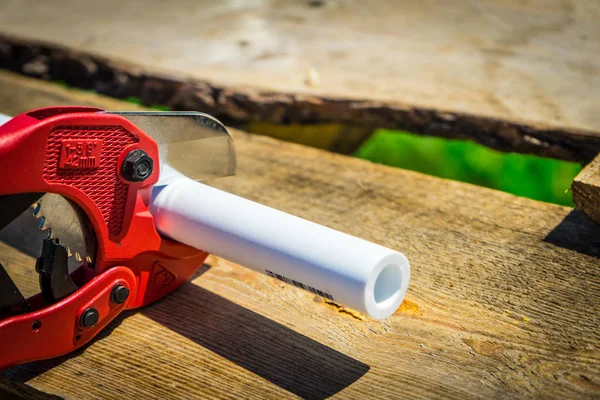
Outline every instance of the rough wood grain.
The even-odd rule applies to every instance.
[[[244,2],[172,1],[168,7],[158,1],[124,2],[113,0],[91,3],[72,0],[61,1],[61,6],[41,1],[25,5],[20,0],[1,0],[0,32],[25,38],[24,42],[10,37],[0,42],[0,64],[36,77],[62,80],[118,97],[138,96],[147,104],[163,104],[179,109],[197,109],[209,112],[232,124],[259,121],[278,123],[336,123],[408,129],[419,133],[472,139],[501,150],[527,152],[569,160],[590,161],[600,150],[600,73],[600,9],[596,1],[578,0],[488,0],[440,2],[379,0],[371,3],[345,0]],[[52,45],[38,44],[37,40],[51,41]]]
[[[211,257],[195,278],[171,296],[147,308],[119,317],[97,341],[75,355],[4,370],[2,375],[68,399],[115,398],[322,398],[331,395],[337,398],[513,398],[517,397],[598,398],[600,387],[600,228],[578,211],[461,183],[434,178],[233,130],[239,157],[238,176],[211,182],[217,187],[404,252],[412,262],[412,277],[407,299],[392,318],[378,322],[223,260]],[[69,91],[37,81],[25,83],[25,78],[0,74],[0,112],[17,112],[41,104],[104,102],[101,97]],[[10,257],[6,264],[30,291],[36,286],[33,259],[1,244],[0,257]],[[24,102],[16,104],[6,82],[23,93]]]
[[[572,188],[573,200],[576,207],[596,222],[600,223],[600,154],[580,172],[575,178],[572,183]]]

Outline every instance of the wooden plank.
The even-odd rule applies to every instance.
[[[136,96],[151,104],[207,111],[230,123],[243,124],[254,121],[278,123],[337,123],[406,129],[421,133],[472,139],[501,150],[527,152],[569,160],[590,161],[600,150],[599,74],[600,56],[600,9],[594,1],[580,0],[484,0],[473,2],[400,1],[354,2],[332,0],[223,3],[192,0],[132,3],[110,0],[89,4],[73,0],[62,1],[60,8],[46,1],[29,7],[15,0],[1,0],[0,31],[27,39],[6,38],[0,46],[2,65],[35,76],[59,80],[119,97]],[[48,40],[52,45],[35,44],[36,40]]]
[[[589,217],[598,223],[600,223],[600,154],[580,172],[575,178],[572,183],[572,189],[573,199],[575,206]]]
[[[0,377],[0,397],[4,400],[61,400],[61,397],[47,394],[39,391],[27,385],[21,383],[15,382],[3,377]]]
[[[411,259],[412,275],[407,299],[393,317],[379,322],[213,256],[197,276],[174,294],[151,306],[118,318],[98,340],[72,356],[4,370],[3,376],[69,399],[109,398],[321,398],[331,395],[338,398],[488,398],[535,397],[592,398],[600,396],[600,310],[599,227],[577,211],[458,182],[439,179],[233,130],[239,159],[237,176],[211,182],[219,188],[404,252]],[[0,74],[0,99],[0,112],[22,110],[41,104],[104,102],[100,96],[79,93],[12,75]],[[0,256],[12,255],[7,267],[25,281],[22,285],[33,288],[32,258],[17,254],[3,243]],[[23,103],[16,104],[7,86],[22,93]]]

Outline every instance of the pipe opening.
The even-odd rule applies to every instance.
[[[378,304],[385,302],[397,294],[401,288],[402,280],[402,274],[400,268],[394,264],[388,265],[381,271],[376,280],[374,288],[374,294],[375,302]]]

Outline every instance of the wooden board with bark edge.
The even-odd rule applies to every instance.
[[[326,128],[315,143],[332,142],[332,148],[347,149],[344,138],[355,148],[370,130],[357,127],[405,129],[419,133],[471,139],[500,150],[524,152],[576,161],[590,161],[600,150],[600,73],[600,31],[596,22],[600,17],[600,9],[594,1],[580,0],[488,0],[444,2],[379,0],[374,2],[354,2],[343,0],[220,3],[186,0],[164,3],[153,1],[123,3],[115,0],[87,4],[74,0],[62,1],[60,8],[46,1],[24,6],[21,1],[1,0],[0,31],[7,36],[0,44],[0,65],[29,75],[58,80],[118,97],[139,96],[146,104],[160,104],[179,109],[195,109],[212,113],[229,123],[244,124],[251,122],[350,125],[353,130],[330,134]]]
[[[393,317],[379,322],[224,260],[211,257],[194,279],[175,293],[150,307],[120,316],[96,341],[74,355],[3,370],[3,376],[65,399],[116,398],[326,398],[463,398],[532,397],[593,398],[600,396],[600,228],[578,211],[458,182],[445,180],[232,130],[239,158],[238,176],[211,182],[216,187],[404,252],[411,260],[412,274],[407,299]],[[124,109],[128,104],[0,72],[0,112],[12,114],[44,105],[83,104]],[[1,243],[0,257],[25,291],[34,291],[37,283],[32,259]]]

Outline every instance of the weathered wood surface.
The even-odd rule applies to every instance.
[[[575,178],[572,183],[572,193],[575,206],[596,222],[600,223],[600,154],[580,172]]]
[[[43,391],[73,399],[106,398],[322,398],[332,395],[339,398],[512,398],[517,397],[598,398],[600,387],[600,228],[580,212],[462,183],[434,178],[233,130],[239,159],[238,176],[211,182],[217,187],[404,252],[411,259],[412,273],[408,297],[394,317],[378,322],[223,260],[211,257],[193,281],[157,304],[119,317],[99,339],[73,356],[12,368],[1,374]],[[14,113],[45,104],[104,104],[111,109],[114,101],[3,73],[0,77],[0,112]],[[29,293],[35,290],[36,281],[32,258],[19,254],[6,244],[0,244],[0,257]]]
[[[343,0],[244,2],[214,2],[191,0],[126,2],[110,0],[99,2],[62,1],[59,6],[51,2],[24,3],[18,0],[1,0],[0,33],[21,36],[29,42],[8,38],[0,44],[0,64],[33,76],[61,80],[118,97],[137,96],[147,103],[210,112],[230,123],[261,121],[280,123],[333,123],[400,128],[433,135],[469,138],[499,149],[534,153],[558,158],[589,161],[600,151],[600,73],[600,7],[596,1],[580,0],[488,0],[440,2],[436,1],[398,1],[352,2]],[[54,44],[46,46],[33,43],[40,39]]]

